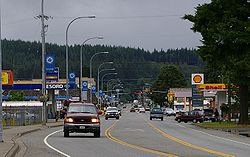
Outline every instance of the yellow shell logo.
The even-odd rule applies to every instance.
[[[199,75],[195,75],[193,78],[193,81],[196,83],[201,83],[202,79],[203,78]]]

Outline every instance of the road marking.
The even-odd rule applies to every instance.
[[[156,127],[152,124],[148,122],[147,122],[151,127],[165,137],[171,140],[191,148],[196,149],[201,151],[206,152],[213,154],[218,155],[225,157],[236,157],[233,155],[224,153],[212,150],[202,147],[195,145],[192,144],[187,142],[175,137],[168,134]]]
[[[142,129],[134,129],[130,128],[126,128],[122,131],[136,132],[146,132]]]
[[[137,149],[144,152],[148,152],[153,154],[162,155],[160,156],[174,157],[178,157],[178,156],[171,154],[170,154],[163,152],[147,148],[141,146],[128,143],[121,140],[112,136],[111,134],[111,130],[115,125],[117,122],[117,121],[113,123],[109,128],[105,130],[105,135],[108,139],[112,140],[112,141],[125,146],[132,148]]]
[[[197,132],[204,133],[202,134],[208,135],[212,137],[217,137],[215,138],[221,139],[232,142],[244,145],[249,146],[250,146],[250,144],[246,143],[233,140],[227,138],[221,137],[207,133],[202,131],[190,128],[179,124],[175,124],[181,127],[188,128]]]
[[[61,154],[62,155],[66,156],[67,157],[71,157],[71,156],[53,147],[47,142],[47,139],[51,136],[59,132],[64,131],[62,130],[58,130],[50,134],[44,138],[44,142],[48,147],[57,152]]]

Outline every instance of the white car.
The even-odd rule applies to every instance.
[[[171,108],[167,108],[164,110],[164,114],[168,116],[176,116],[176,112]]]
[[[141,107],[140,109],[139,107],[139,113],[145,113],[145,108]]]

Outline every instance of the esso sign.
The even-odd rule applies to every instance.
[[[64,87],[64,85],[62,84],[47,84],[46,87],[46,89],[63,89]]]

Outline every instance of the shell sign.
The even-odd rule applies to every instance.
[[[192,78],[191,79],[192,85],[197,85],[204,84],[204,74],[192,74]]]

